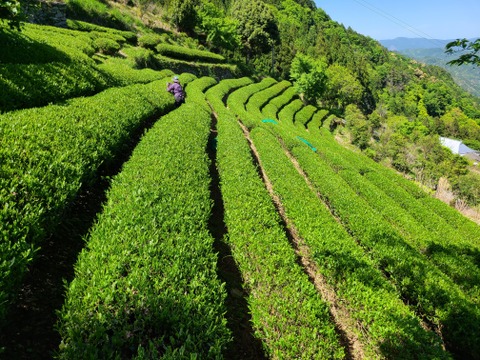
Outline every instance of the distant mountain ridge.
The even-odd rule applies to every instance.
[[[392,51],[399,51],[409,49],[425,49],[440,48],[444,48],[446,44],[456,39],[450,39],[446,40],[440,39],[413,38],[400,37],[393,39],[379,40],[380,43],[388,49]]]

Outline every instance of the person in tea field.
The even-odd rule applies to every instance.
[[[185,96],[183,88],[180,83],[179,80],[178,76],[174,76],[173,79],[173,83],[167,83],[167,91],[173,94],[175,99],[175,104],[177,108],[179,106],[184,102]]]

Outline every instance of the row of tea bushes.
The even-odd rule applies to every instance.
[[[337,174],[338,169],[332,168],[317,154],[304,148],[293,148],[294,155],[318,191],[346,228],[357,240],[393,284],[403,299],[411,305],[417,314],[436,326],[441,333],[448,350],[464,358],[474,358],[479,352],[477,339],[480,335],[480,312],[477,305],[471,302],[453,281],[440,272],[431,262],[407,243],[400,233],[363,199]]]
[[[227,99],[227,104],[228,108],[232,110],[232,112],[241,118],[243,123],[250,129],[258,124],[259,119],[255,119],[248,115],[248,113],[246,110],[246,105],[250,97],[256,93],[260,91],[268,88],[277,83],[277,81],[272,78],[264,78],[262,81],[245,86],[236,90],[230,94]]]
[[[191,49],[186,47],[181,46],[162,43],[156,46],[156,50],[158,54],[176,59],[183,60],[200,62],[207,63],[221,63],[225,62],[225,58],[218,54],[213,53],[209,51],[195,49]]]
[[[223,284],[218,280],[216,267],[217,257],[213,250],[213,239],[208,230],[208,221],[211,213],[209,160],[205,150],[210,132],[211,114],[201,104],[198,90],[212,82],[207,79],[198,79],[187,86],[188,102],[159,120],[143,138],[122,170],[113,180],[104,209],[91,233],[86,250],[82,252],[75,267],[75,277],[68,289],[66,302],[61,314],[59,328],[63,339],[59,354],[59,359],[138,358],[212,359],[220,357],[231,337],[224,317],[226,292]]]
[[[95,180],[100,166],[106,166],[126,147],[133,132],[137,131],[152,117],[170,111],[174,102],[173,96],[166,92],[163,80],[144,85],[134,85],[123,88],[112,88],[89,98],[75,98],[63,106],[57,105],[10,112],[0,116],[0,136],[2,143],[0,150],[1,167],[0,180],[0,201],[3,205],[0,211],[0,319],[4,318],[9,303],[30,262],[45,236],[55,228],[63,211],[76,196],[81,186]]]
[[[310,188],[286,155],[278,140],[270,133],[260,128],[255,128],[250,134],[258,151],[265,171],[272,182],[273,188],[281,199],[287,216],[307,245],[319,271],[325,281],[334,289],[337,300],[333,305],[342,307],[348,315],[349,327],[355,329],[354,333],[362,342],[365,358],[450,358],[442,349],[440,338],[433,333],[424,330],[415,314],[400,299],[395,289],[375,267],[374,262],[365,254],[363,250],[339,223],[335,219],[327,208]]]
[[[273,119],[277,119],[279,111],[290,102],[298,97],[297,93],[293,87],[289,87],[280,95],[270,100],[262,109],[262,114],[267,118]]]
[[[345,356],[329,314],[328,308],[296,261],[296,255],[289,242],[279,216],[253,162],[250,148],[232,112],[226,110],[221,103],[216,102],[215,111],[218,115],[218,154],[217,158],[222,194],[225,210],[225,222],[228,229],[228,234],[225,240],[231,247],[233,256],[242,274],[249,307],[256,336],[263,342],[268,357],[289,359],[298,358],[318,358],[339,359]],[[218,86],[222,86],[223,81],[206,93],[209,98]]]

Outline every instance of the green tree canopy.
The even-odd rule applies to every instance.
[[[299,53],[295,57],[291,65],[290,76],[294,83],[294,87],[298,93],[303,94],[305,99],[310,102],[315,103],[319,100],[324,93],[326,88],[327,79],[326,72],[327,65],[324,61],[315,59],[306,55]]]
[[[211,2],[209,0],[198,7],[199,27],[203,32],[204,31],[207,37],[207,42],[216,48],[223,48],[229,50],[234,50],[241,46],[241,42],[239,34],[237,32],[237,22],[233,19],[226,16],[224,11]]]
[[[0,0],[0,19],[7,21],[11,28],[15,28],[19,30],[20,28],[19,26],[21,18],[21,5],[19,0]]]
[[[355,77],[346,67],[336,64],[327,67],[326,74],[328,79],[327,84],[327,90],[324,97],[330,105],[338,108],[343,111],[346,105],[351,104],[358,104],[362,97],[363,88],[359,81]]]
[[[238,31],[240,35],[243,49],[248,61],[254,53],[264,53],[270,50],[275,43],[279,41],[279,32],[276,19],[270,6],[259,0],[243,0],[235,2],[232,6],[231,13],[234,19],[238,20]]]
[[[193,33],[194,30],[197,23],[197,15],[196,6],[199,2],[196,0],[173,0],[171,7],[171,11],[172,15],[171,19],[172,23],[176,26],[178,30],[183,31],[187,33]]]
[[[445,53],[451,54],[461,52],[463,53],[456,59],[450,61],[446,64],[455,65],[472,64],[480,67],[480,54],[479,56],[480,48],[480,38],[473,41],[469,41],[465,39],[458,39],[447,44]]]

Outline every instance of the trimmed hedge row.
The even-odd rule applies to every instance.
[[[93,94],[109,86],[109,78],[95,68],[95,62],[89,57],[94,54],[93,41],[88,35],[82,32],[32,24],[24,24],[22,32],[16,32],[5,28],[5,24],[0,24],[0,40],[2,47],[0,54],[0,61],[2,65],[0,69],[0,112],[30,107],[40,106],[77,96]]]
[[[327,117],[329,113],[329,111],[325,109],[320,109],[313,115],[312,119],[307,125],[308,130],[317,134],[324,121]]]
[[[319,192],[350,233],[355,237],[393,284],[404,299],[412,304],[418,314],[434,324],[440,331],[448,349],[460,357],[475,359],[480,352],[480,344],[476,341],[480,336],[480,311],[477,305],[468,300],[458,286],[443,274],[418,252],[406,243],[400,234],[396,231],[363,199],[358,196],[339,175],[316,154],[304,148],[293,148],[293,153]]]
[[[320,133],[322,138],[321,142],[317,142],[319,148],[332,165],[342,169],[350,169],[358,173],[388,196],[408,213],[415,214],[415,220],[436,237],[441,238],[455,248],[462,256],[469,254],[475,263],[480,267],[480,260],[478,252],[480,248],[480,227],[476,224],[445,204],[430,196],[410,181],[398,175],[394,171],[374,162],[365,156],[354,153],[337,144],[325,129],[321,129]]]
[[[224,63],[226,59],[222,56],[208,51],[187,48],[182,46],[161,43],[156,46],[156,51],[161,55],[172,58],[182,60],[199,62],[208,63]]]
[[[305,106],[295,114],[294,122],[296,125],[300,125],[304,127],[305,128],[307,128],[307,124],[311,121],[314,115],[317,111],[318,110],[315,106],[311,105],[306,105],[308,106]]]
[[[178,73],[189,72],[194,74],[198,77],[205,76],[213,77],[219,79],[237,77],[242,75],[239,69],[236,65],[228,64],[223,64],[205,63],[190,61],[176,60],[160,55],[155,55],[154,58],[158,67],[161,68],[168,68]]]
[[[294,167],[275,137],[263,129],[256,129],[251,134],[258,151],[265,171],[272,182],[274,190],[282,200],[287,215],[294,225],[299,234],[304,240],[323,277],[335,291],[337,297],[349,315],[350,326],[354,328],[363,345],[366,358],[401,358],[405,359],[426,358],[450,358],[442,349],[440,338],[433,333],[425,331],[414,314],[399,298],[394,288],[375,267],[374,262],[365,254],[363,250],[335,219],[325,205],[320,202],[317,196],[308,186],[305,180]]]
[[[289,103],[280,110],[277,116],[278,116],[279,121],[283,122],[287,122],[294,123],[295,118],[295,114],[301,110],[304,106],[303,102],[299,99],[295,99]]]
[[[271,99],[275,98],[278,94],[282,93],[292,85],[289,81],[284,80],[269,87],[263,90],[257,92],[250,97],[245,107],[250,116],[255,119],[259,122],[263,117],[261,110]]]
[[[93,24],[78,20],[67,19],[67,25],[69,29],[81,31],[86,32],[94,32],[110,34],[120,36],[125,40],[130,43],[134,44],[137,40],[137,36],[134,32],[130,31],[117,30],[117,29],[105,27],[98,25]]]
[[[163,82],[159,81],[144,85],[134,85],[123,88],[113,88],[89,98],[79,98],[71,100],[64,106],[54,105],[40,108],[11,112],[0,116],[0,136],[2,143],[0,150],[0,201],[3,205],[0,211],[0,321],[4,319],[8,305],[28,265],[45,236],[55,227],[62,212],[73,199],[82,185],[93,181],[100,166],[106,164],[123,150],[132,133],[141,127],[152,116],[167,112],[173,107],[174,99],[164,89]]]
[[[235,114],[241,118],[244,123],[249,129],[258,124],[258,119],[252,119],[248,114],[246,110],[246,105],[250,97],[257,92],[263,90],[272,86],[278,82],[272,78],[264,78],[262,81],[248,85],[236,90],[228,96],[227,101],[227,105]]]
[[[203,107],[206,111],[210,111],[210,106],[205,100],[205,91],[218,83],[214,78],[208,77],[203,77],[193,81],[193,82],[189,83],[188,88],[188,95],[185,100],[186,103],[194,103],[201,107]]]
[[[226,240],[232,248],[232,254],[240,269],[248,294],[248,302],[256,337],[262,340],[268,357],[288,359],[299,358],[339,359],[344,357],[344,350],[339,342],[326,305],[321,299],[313,286],[296,262],[294,251],[289,244],[277,212],[253,162],[248,144],[232,113],[223,108],[214,108],[218,115],[218,166],[225,209],[225,220],[228,230],[228,236]]]
[[[289,103],[294,99],[297,98],[297,93],[293,87],[289,87],[280,95],[270,101],[263,107],[262,112],[266,118],[277,119],[278,113],[283,107]]]
[[[209,167],[209,160],[205,150],[209,136],[211,119],[210,113],[197,105],[202,99],[194,99],[196,92],[188,92],[192,101],[163,117],[144,137],[119,175],[114,178],[104,209],[88,240],[88,248],[82,252],[75,267],[75,278],[69,286],[65,305],[61,313],[59,328],[63,339],[59,354],[60,359],[114,358],[171,359],[220,358],[231,337],[224,316],[226,291],[217,277],[216,268],[217,258],[213,251],[213,240],[207,228],[211,210]],[[199,85],[194,81],[189,87]]]
[[[249,85],[253,83],[252,79],[245,77],[234,79],[225,79],[221,81],[213,87],[207,90],[205,94],[208,101],[213,108],[217,111],[224,108],[224,100],[230,93],[236,89]]]

